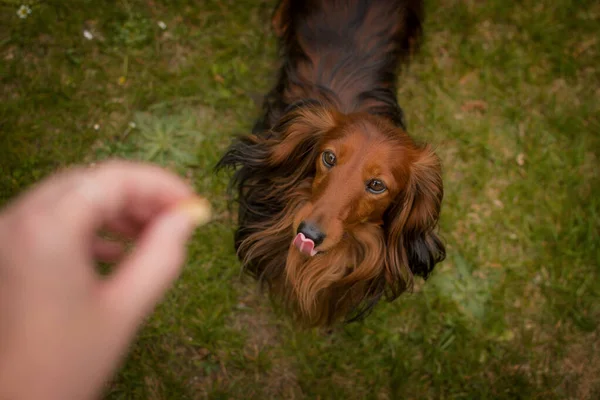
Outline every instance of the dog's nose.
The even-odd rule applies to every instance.
[[[314,243],[315,247],[320,245],[324,240],[326,236],[323,232],[312,223],[303,221],[299,225],[297,233],[303,233],[306,238],[311,239]]]

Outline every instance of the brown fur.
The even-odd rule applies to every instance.
[[[232,183],[237,185],[240,205],[240,224],[236,234],[236,248],[245,268],[285,302],[302,323],[312,326],[332,324],[341,318],[351,319],[365,316],[383,295],[392,300],[411,287],[413,275],[428,276],[435,264],[445,257],[444,247],[434,232],[439,216],[443,194],[440,162],[428,145],[419,145],[406,133],[401,110],[395,99],[395,69],[414,44],[420,30],[420,0],[283,0],[273,16],[274,30],[282,39],[286,60],[279,83],[266,99],[264,118],[257,123],[253,134],[241,137],[221,160],[220,166],[240,166]],[[302,221],[312,221],[326,236],[314,258],[301,253],[291,243]],[[387,189],[378,195],[365,188],[373,178],[384,182]],[[323,163],[322,155],[326,150],[336,155],[336,165],[330,168]]]

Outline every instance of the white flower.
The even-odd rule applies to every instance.
[[[21,5],[19,9],[17,10],[17,14],[19,17],[19,18],[23,19],[27,18],[30,13],[31,15],[31,8],[26,5]]]
[[[158,23],[157,23],[159,27],[163,30],[164,30],[168,27],[167,26],[163,21],[158,21]]]
[[[83,33],[84,37],[89,40],[92,40],[94,38],[93,34],[89,31],[88,30],[84,30]]]
[[[100,129],[100,125],[98,124],[94,124],[93,129],[94,127],[94,130],[98,131]]]
[[[132,121],[130,122],[128,123],[130,124],[128,124],[131,129],[135,129],[136,127],[136,123]]]

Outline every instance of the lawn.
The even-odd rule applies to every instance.
[[[234,135],[251,129],[262,96],[273,82],[278,56],[269,23],[274,0],[231,0],[1,1],[0,11],[0,205],[56,169],[72,163],[90,163],[114,156],[160,163],[188,178],[199,192],[209,196],[216,209],[215,221],[194,235],[183,275],[142,329],[122,369],[107,386],[106,399],[517,399],[600,399],[600,2],[593,0],[437,0],[428,2],[423,48],[410,67],[402,72],[398,94],[412,135],[435,145],[444,165],[445,193],[440,227],[449,255],[430,278],[392,304],[382,303],[367,320],[325,332],[298,329],[243,276],[232,248],[233,217],[227,206],[227,175],[214,175],[212,168]],[[16,13],[23,2],[31,7],[22,19]]]

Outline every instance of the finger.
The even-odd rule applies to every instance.
[[[138,237],[141,233],[145,227],[145,223],[141,223],[128,217],[119,217],[118,219],[114,219],[106,221],[106,222],[101,230],[107,233],[118,236],[125,239],[134,239]]]
[[[113,161],[99,166],[83,175],[78,176],[78,181],[67,197],[66,195],[56,207],[56,215],[60,215],[64,220],[65,228],[70,230],[75,236],[92,235],[109,221],[117,221],[125,219],[132,215],[140,216],[140,212],[145,221],[137,221],[143,224],[147,222],[166,208],[185,198],[190,197],[193,193],[190,187],[178,176],[158,167],[144,164],[120,161]]]
[[[160,211],[160,204],[146,203],[147,204],[142,204],[138,207],[131,208],[106,221],[103,230],[120,236],[129,239],[136,239],[143,230],[150,219]]]
[[[190,236],[195,226],[194,218],[188,213],[179,210],[175,210],[162,214],[151,223],[141,237],[132,253],[117,267],[115,272],[104,284],[104,300],[120,320],[115,323],[137,324],[139,320],[149,313],[178,275],[186,255],[186,242]]]
[[[92,243],[92,252],[93,256],[96,261],[107,262],[114,262],[118,261],[122,258],[125,253],[125,246],[121,243],[105,239],[99,237]]]
[[[24,214],[29,215],[40,215],[49,214],[51,210],[50,206],[58,203],[64,195],[74,189],[78,180],[83,174],[83,168],[67,168],[45,178],[31,187],[11,201],[3,210],[3,214],[10,214],[15,215],[17,219],[22,218]]]

